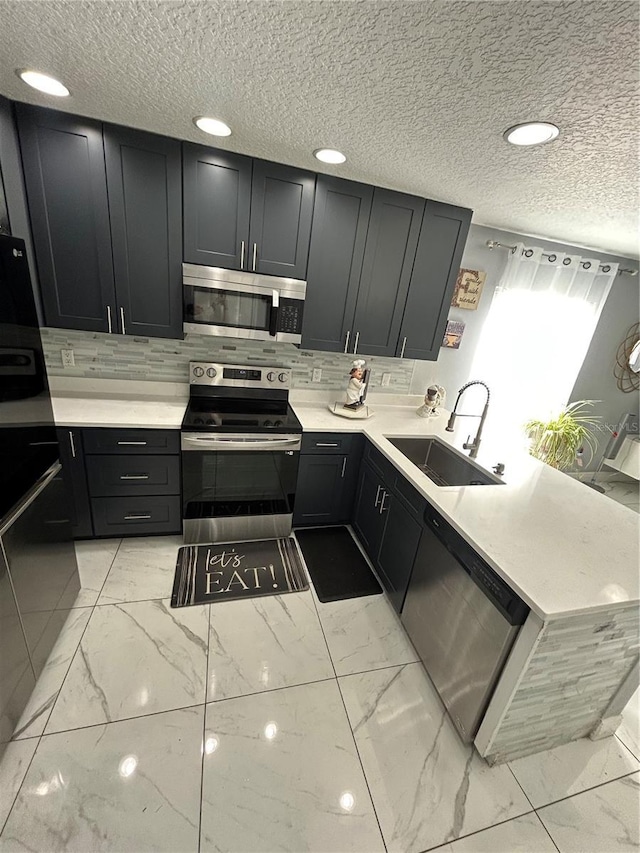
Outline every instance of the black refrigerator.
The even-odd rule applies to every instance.
[[[65,486],[63,481],[42,345],[24,243],[21,239],[0,235],[0,472],[0,673],[0,756],[15,730],[26,725],[22,715],[36,682],[63,627],[80,587]]]

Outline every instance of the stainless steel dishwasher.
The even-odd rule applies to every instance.
[[[468,543],[433,508],[428,508],[424,516],[425,524],[401,616],[403,623],[432,681],[463,740],[468,743],[474,738],[494,688],[516,636],[530,609],[487,564],[477,555]]]

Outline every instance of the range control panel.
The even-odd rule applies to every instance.
[[[284,367],[269,367],[250,365],[232,365],[204,362],[190,362],[189,369],[189,379],[190,385],[236,388],[273,388],[288,389],[291,385],[292,369]]]

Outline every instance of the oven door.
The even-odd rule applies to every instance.
[[[300,435],[267,435],[182,433],[182,485],[184,542],[188,544],[259,540],[287,536],[291,532],[301,439]]]

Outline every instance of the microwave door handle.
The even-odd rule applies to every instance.
[[[269,335],[276,338],[279,324],[279,292],[276,290],[272,290],[272,303],[270,315]]]

